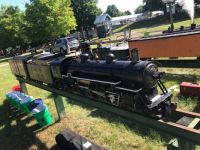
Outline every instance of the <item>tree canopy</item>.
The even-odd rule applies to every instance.
[[[119,10],[116,6],[117,5],[108,5],[107,9],[105,13],[109,14],[111,17],[116,17],[120,16],[131,15],[132,14],[129,10],[125,11],[124,12]]]
[[[70,8],[71,3],[70,0],[50,0],[52,1],[46,0],[31,0],[30,3],[26,3],[25,18],[27,25],[27,34],[29,38],[32,42],[42,42],[46,41],[50,39],[53,39],[61,35],[65,35],[67,34],[76,27],[76,23],[73,11],[71,7]]]
[[[140,5],[135,9],[134,13],[135,11],[135,14],[143,13],[145,10],[144,9],[144,5]]]
[[[72,0],[72,5],[74,13],[78,27],[79,31],[80,30],[82,29],[87,31],[88,30],[92,28],[93,26],[94,28],[94,23],[96,16],[100,15],[102,13],[101,8],[100,10],[97,6],[97,2],[99,1],[95,0]]]
[[[122,14],[118,8],[114,5],[109,5],[107,8],[106,13],[110,15],[111,17],[115,17],[123,15]]]
[[[163,0],[143,0],[143,5],[140,5],[137,9],[136,11],[142,12],[140,11],[143,6],[143,11],[150,11],[161,10],[165,11],[166,9],[166,5],[161,1]],[[196,5],[200,4],[200,0],[194,0],[195,4]]]
[[[166,4],[161,1],[163,0],[143,0],[143,5],[141,5],[134,11],[138,13],[140,12],[151,11],[161,10],[165,12],[166,14]],[[195,4],[195,6],[199,5],[200,4],[200,0],[194,0]],[[176,9],[179,10],[183,8],[178,4],[176,4]],[[178,1],[176,0],[175,0],[174,4],[175,3]],[[196,8],[197,10],[197,7]],[[199,10],[199,7],[198,8]]]
[[[70,31],[77,29],[81,31],[87,31],[94,27],[94,21],[97,16],[102,14],[102,12],[97,6],[98,0],[30,0],[30,2],[26,4],[25,10],[24,12],[19,9],[19,7],[11,6],[0,6],[0,49],[4,49],[11,46],[15,47],[19,45],[23,46],[27,43],[40,43],[45,42],[49,40],[54,39],[62,35],[66,35],[70,33]],[[143,5],[140,5],[135,11],[135,13],[141,13],[146,11],[150,11],[161,10],[166,11],[166,7],[162,0],[143,0]],[[114,5],[108,5],[106,12],[112,17],[114,17],[126,15],[130,15],[132,13],[129,11],[122,12]],[[194,0],[196,5],[200,4],[200,0]],[[178,8],[182,9],[180,6]]]
[[[200,0],[194,0],[194,1],[196,5],[200,4]]]
[[[20,7],[8,6],[10,7],[2,6],[1,5],[0,14],[0,49],[4,49],[10,46],[14,46],[21,45],[26,42],[26,39],[25,34],[23,29],[24,25],[24,13],[21,12],[19,8]]]
[[[128,10],[123,13],[125,15],[131,15],[132,13]]]
[[[144,11],[154,11],[161,10],[165,11],[166,7],[166,5],[161,1],[163,0],[143,0],[144,5],[143,8],[144,6]]]

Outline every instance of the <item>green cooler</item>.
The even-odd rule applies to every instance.
[[[32,109],[31,113],[35,119],[36,119],[39,125],[43,127],[44,126],[46,126],[52,124],[52,118],[49,111],[47,106],[43,104],[43,103],[42,99],[36,99],[38,100],[34,100],[32,103],[31,101],[30,107],[33,107],[29,109]]]

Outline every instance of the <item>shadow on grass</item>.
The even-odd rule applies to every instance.
[[[155,130],[144,125],[137,123],[134,122],[126,119],[119,116],[113,116],[115,115],[107,112],[103,112],[102,110],[98,110],[98,109],[91,113],[91,116],[96,117],[103,118],[107,120],[111,123],[119,124],[123,124],[125,127],[130,129],[130,130],[134,132],[138,135],[142,137],[144,137],[152,141],[157,141],[159,142],[160,140],[166,143],[170,142],[169,141],[172,137],[163,132]]]
[[[33,119],[33,118],[29,116],[27,118],[26,114],[22,113],[18,110],[12,108],[12,110],[7,102],[8,101],[4,101],[4,104],[0,106],[0,115],[1,113],[0,120],[0,145],[1,149],[9,150],[14,149],[27,150],[33,146],[35,146],[39,149],[47,149],[46,145],[39,140],[36,136],[34,132],[37,132],[38,128],[39,130],[41,128],[36,124],[29,127],[27,127],[27,123],[28,125]]]
[[[55,145],[49,150],[62,150],[57,146],[59,145]]]
[[[122,117],[106,111],[96,108],[83,104],[72,100],[68,100],[69,103],[73,105],[78,105],[91,111],[90,116],[97,118],[99,118],[106,119],[109,123],[113,123],[117,125],[116,126],[120,125],[124,125],[124,126],[132,131],[138,135],[145,138],[146,139],[153,141],[158,141],[156,142],[162,141],[167,144],[172,137],[169,135],[163,132],[157,131],[151,128],[148,128],[148,126],[145,126],[141,124],[137,123]]]
[[[198,99],[198,104],[197,105],[193,110],[193,112],[200,113],[200,96]]]
[[[54,96],[51,92],[47,97],[47,99],[54,99]]]

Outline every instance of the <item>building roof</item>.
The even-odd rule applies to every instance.
[[[113,17],[112,20],[113,21],[117,21],[124,20],[128,19],[137,18],[137,16],[141,15],[139,14],[134,14],[134,15],[121,16],[117,17]]]
[[[148,14],[149,13],[147,12],[146,13],[142,13],[129,15],[125,16],[113,17],[111,20],[112,22],[126,20],[131,20],[138,19],[136,18],[146,15],[144,14]],[[162,15],[165,13],[162,11],[152,11],[152,12],[148,12],[150,13],[152,13],[152,15],[156,15],[157,14]]]
[[[106,18],[109,18],[111,21],[111,17],[107,14],[104,14],[100,16],[96,16],[96,18],[94,24],[100,24],[105,22]]]

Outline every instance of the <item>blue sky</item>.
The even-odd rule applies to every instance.
[[[141,4],[143,0],[99,0],[98,7],[99,7],[104,11],[105,11],[108,5],[115,4],[118,8],[119,9],[122,11],[129,10],[132,12]],[[8,5],[17,5],[22,9],[24,9],[24,6],[27,1],[28,3],[28,0],[0,0],[0,6],[1,4]]]
[[[123,11],[130,10],[131,12],[135,12],[134,11],[138,6],[142,4],[143,0],[99,0],[98,6],[104,11],[106,11],[108,5],[115,4],[119,10]]]
[[[29,0],[0,0],[0,5],[3,5],[1,4],[6,5],[18,5],[21,9],[25,9],[24,8],[25,3]]]

